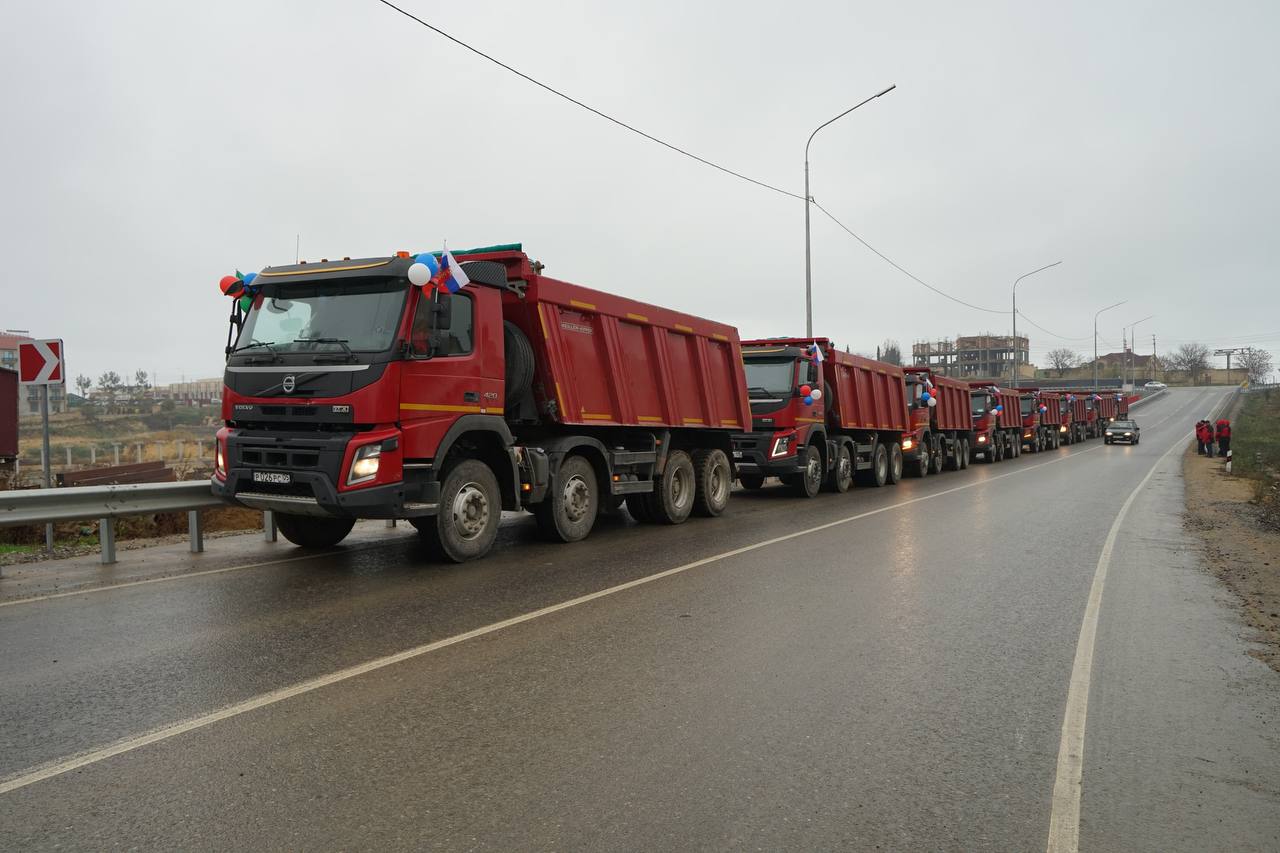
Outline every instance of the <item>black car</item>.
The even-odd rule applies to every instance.
[[[1106,428],[1104,432],[1104,443],[1109,444],[1120,442],[1125,442],[1136,445],[1140,442],[1140,429],[1136,422],[1131,420],[1113,420]]]

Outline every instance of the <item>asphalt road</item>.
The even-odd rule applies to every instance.
[[[663,529],[611,517],[585,542],[563,547],[535,542],[530,521],[513,519],[489,559],[464,566],[433,565],[404,529],[329,555],[167,580],[0,605],[0,847],[11,849],[299,849],[592,850],[741,849],[1045,850],[1062,764],[1060,746],[1080,634],[1107,534],[1133,490],[1154,470],[1115,532],[1091,650],[1078,829],[1080,850],[1280,850],[1280,679],[1248,655],[1242,627],[1216,581],[1200,570],[1181,526],[1183,499],[1178,453],[1193,423],[1225,396],[1221,389],[1175,390],[1135,410],[1144,432],[1139,447],[1084,445],[805,503],[775,490],[735,494],[727,516]]]

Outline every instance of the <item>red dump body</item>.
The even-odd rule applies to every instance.
[[[938,374],[927,367],[915,366],[904,369],[910,381],[914,376],[919,378],[919,384],[923,386],[923,378],[927,377],[934,387],[930,393],[938,400],[935,406],[916,406],[912,409],[913,425],[917,430],[928,427],[936,431],[966,431],[972,428],[969,387],[966,382]],[[915,389],[912,398],[913,402],[919,399],[919,389]]]
[[[904,370],[899,366],[840,351],[823,338],[817,341],[824,353],[823,375],[833,399],[827,401],[827,422],[829,426],[847,431],[868,430],[906,432],[910,427],[907,405]],[[789,345],[803,345],[803,340]]]
[[[18,373],[6,368],[0,368],[0,459],[16,458],[18,446]]]
[[[523,299],[509,293],[503,296],[503,317],[521,328],[533,346],[536,360],[535,391],[540,387],[544,404],[554,400],[555,407],[541,406],[557,423],[580,425],[634,425],[651,429],[659,427],[749,429],[750,415],[738,336],[734,327],[524,271],[528,285]],[[480,254],[466,257],[467,261],[492,259]],[[528,259],[521,255],[522,266],[528,266]]]
[[[1039,396],[1039,402],[1048,410],[1040,414],[1040,423],[1044,426],[1059,427],[1062,422],[1063,414],[1066,410],[1065,398],[1056,392],[1042,391]]]

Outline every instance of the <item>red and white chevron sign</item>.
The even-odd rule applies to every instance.
[[[60,338],[19,343],[19,376],[21,384],[36,385],[64,383],[63,342]]]

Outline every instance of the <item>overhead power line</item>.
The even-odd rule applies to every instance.
[[[914,281],[941,296],[947,299],[974,310],[996,314],[1004,314],[1006,311],[978,306],[953,296],[926,282],[904,268],[892,259],[877,249],[845,225],[819,203],[812,201],[811,203],[839,227],[873,253],[890,265]]]
[[[1041,331],[1053,338],[1064,341],[1081,341],[1092,340],[1092,335],[1079,337],[1068,337],[1059,335],[1045,328],[1030,318],[1023,312],[1020,309],[1017,313],[1030,324]]]
[[[755,185],[798,200],[804,200],[803,196],[746,175],[707,159],[657,137],[585,103],[513,67],[467,43],[387,0],[376,1],[463,48],[541,88],[599,117],[642,137],[698,162]]]

